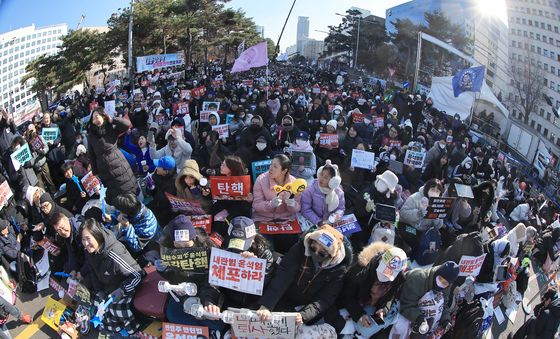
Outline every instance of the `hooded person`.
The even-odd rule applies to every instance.
[[[212,201],[209,188],[203,184],[205,179],[207,185],[208,181],[200,172],[198,164],[195,160],[191,159],[187,160],[182,170],[176,178],[175,183],[175,188],[177,191],[177,196],[188,201],[197,201],[205,211],[209,213],[212,205]]]
[[[264,127],[264,123],[262,117],[258,115],[254,115],[251,120],[251,125],[241,133],[239,148],[239,152],[246,164],[251,164],[251,162],[246,160],[252,159],[251,153],[254,152],[257,141],[258,138],[262,136],[268,145],[271,145],[272,141],[271,135],[268,129]]]
[[[452,177],[461,179],[465,184],[470,184],[471,180],[471,176],[473,169],[473,162],[471,158],[467,156],[462,160],[460,164],[455,167],[452,174]]]
[[[165,138],[167,141],[167,145],[157,151],[155,144],[150,144],[150,155],[153,160],[155,165],[155,159],[160,159],[166,156],[170,156],[174,158],[177,165],[177,172],[180,172],[185,161],[191,158],[193,150],[190,144],[186,142],[180,130],[171,128],[165,133]]]
[[[441,265],[430,268],[419,268],[409,271],[404,274],[405,281],[402,287],[400,298],[400,313],[396,322],[391,331],[390,338],[399,335],[406,338],[410,333],[415,334],[427,335],[434,332],[439,327],[443,328],[445,332],[451,328],[451,320],[448,300],[451,287],[459,275],[459,265],[451,261],[447,261]]]
[[[280,127],[277,132],[275,143],[275,150],[282,151],[286,147],[287,147],[294,142],[299,132],[299,130],[295,127],[293,118],[289,115],[285,115],[282,119]]]
[[[432,147],[427,153],[424,160],[424,164],[428,164],[437,159],[441,158],[443,155],[447,153],[447,146],[446,141],[447,140],[443,139],[435,143]]]
[[[294,142],[290,144],[288,151],[292,156],[292,166],[289,173],[296,178],[301,178],[306,180],[309,186],[313,183],[315,172],[316,174],[316,157],[313,151],[313,148],[309,140],[309,134],[304,131],[299,131],[295,137]],[[306,164],[305,157],[309,157],[308,164]]]
[[[340,314],[339,309],[345,309],[348,313],[354,327],[368,328],[375,325],[372,318],[375,314],[384,320],[382,327],[367,333],[359,333],[363,336],[370,337],[382,328],[391,326],[398,313],[398,307],[394,303],[397,292],[403,281],[402,274],[407,268],[407,257],[402,249],[383,242],[373,242],[362,250],[359,254],[357,260],[349,270],[344,279],[344,286],[337,300],[335,307],[331,309],[325,319],[340,334],[347,322]]]
[[[189,114],[188,116],[188,114],[184,116],[176,116],[173,120],[171,124],[171,128],[176,128],[181,129],[186,142],[190,144],[193,149],[194,150],[196,146],[196,143],[194,138],[192,134],[192,121]]]
[[[296,324],[311,324],[323,317],[327,310],[333,306],[344,284],[344,277],[352,262],[352,250],[350,245],[339,231],[329,225],[324,225],[317,230],[308,233],[285,254],[276,271],[274,276],[264,292],[258,303],[262,307],[256,312],[262,320],[271,320],[271,311],[284,311],[295,312],[296,306],[304,306],[296,313]]]
[[[479,274],[476,278],[476,282],[481,283],[494,283],[494,277],[497,267],[503,263],[506,258],[510,256],[510,242],[506,238],[502,238],[493,241],[486,245],[485,246],[485,251],[487,254],[483,263]]]

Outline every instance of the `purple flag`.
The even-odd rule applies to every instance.
[[[231,71],[231,73],[247,71],[248,70],[255,67],[259,67],[267,65],[268,61],[268,56],[267,43],[268,42],[264,41],[249,48],[242,52],[240,56],[236,59]]]

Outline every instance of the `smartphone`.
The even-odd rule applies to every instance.
[[[507,280],[508,266],[506,265],[501,265],[497,266],[494,276],[494,282],[502,282]]]
[[[373,321],[378,325],[383,325],[384,323],[384,321],[377,313],[372,316]]]

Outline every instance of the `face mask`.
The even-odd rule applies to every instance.
[[[134,111],[137,112],[141,111],[141,108],[135,108]]]
[[[320,124],[323,125],[325,125],[327,121],[325,120],[320,120]]]
[[[443,144],[439,143],[439,147],[442,149],[443,149],[447,146],[444,144]]]
[[[283,125],[283,130],[286,131],[291,131],[293,130],[293,126],[291,125]]]
[[[391,160],[395,161],[397,158],[398,157],[394,154],[391,154],[390,156],[390,160]]]
[[[257,143],[256,146],[259,151],[263,151],[267,146],[267,144],[265,143]]]

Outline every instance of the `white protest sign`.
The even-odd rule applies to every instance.
[[[259,317],[252,316],[248,316],[240,312],[236,312],[234,310],[233,323],[231,324],[232,330],[236,337],[241,338],[264,338],[287,339],[294,339],[296,335],[296,326],[295,322],[296,318],[296,313],[273,312],[273,320],[262,322]]]
[[[426,154],[425,152],[416,152],[418,151],[407,150],[406,153],[403,163],[410,166],[414,168],[422,168]]]
[[[351,162],[351,166],[357,168],[361,168],[365,169],[372,170],[376,164],[375,161],[375,153],[356,149],[353,149],[352,153]]]
[[[238,254],[226,251],[216,248],[212,248],[210,264],[210,269],[208,281],[211,285],[219,286],[230,289],[246,293],[257,295],[262,295],[265,275],[266,264],[266,260],[257,258],[245,258]]]
[[[104,103],[104,107],[105,113],[113,118],[114,118],[116,112],[115,101],[116,100],[113,100],[109,101],[105,101]]]
[[[471,276],[475,277],[479,274],[485,258],[486,257],[486,253],[478,257],[472,256],[462,256],[459,265],[460,271],[459,276]]]
[[[4,181],[0,186],[0,209],[1,209],[6,205],[8,204],[8,200],[13,196],[13,193],[7,181]]]
[[[20,147],[10,155],[14,168],[17,172],[21,167],[21,166],[32,159],[32,157],[28,144],[26,143],[25,145]]]
[[[227,138],[229,135],[229,125],[227,124],[223,124],[219,125],[216,125],[212,126],[212,130],[218,132],[219,138]]]

